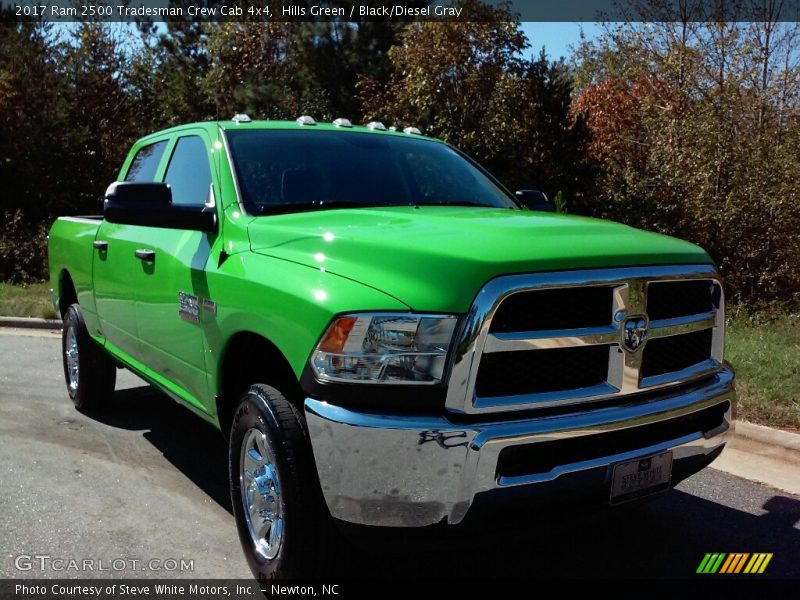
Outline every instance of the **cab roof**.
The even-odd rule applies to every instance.
[[[283,120],[252,120],[248,121],[226,120],[208,121],[183,124],[155,132],[143,137],[140,142],[152,137],[175,133],[188,129],[203,129],[210,132],[217,127],[225,131],[248,130],[305,130],[339,132],[354,132],[377,135],[400,137],[406,138],[410,137],[443,143],[442,140],[415,133],[406,133],[402,131],[395,131],[388,129],[382,130],[370,128],[364,125],[341,126],[328,122],[317,122],[313,124],[302,124],[297,121]]]

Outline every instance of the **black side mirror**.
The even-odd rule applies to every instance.
[[[153,182],[144,183],[134,182],[115,182],[110,185],[105,194],[104,209],[104,218],[112,223],[212,232],[217,231],[217,216],[215,207],[202,205],[191,206],[173,205],[171,188],[167,183]]]
[[[106,204],[110,203],[116,206],[147,205],[159,205],[163,206],[170,205],[172,201],[171,188],[168,183],[154,182],[114,182],[107,189],[105,196]]]
[[[554,207],[547,197],[542,191],[532,189],[516,190],[515,195],[518,202],[530,210],[533,210],[547,212],[554,212]]]

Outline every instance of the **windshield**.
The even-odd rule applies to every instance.
[[[459,205],[510,208],[517,206],[506,192],[456,151],[444,144],[427,140],[385,135],[352,132],[271,130],[226,131],[244,205],[248,213],[258,215],[346,207],[408,205]]]

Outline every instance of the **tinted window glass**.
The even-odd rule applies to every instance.
[[[212,182],[207,150],[203,141],[199,136],[188,136],[179,138],[169,163],[164,181],[172,186],[172,202],[176,205],[202,205],[208,201],[211,182]]]
[[[141,148],[137,153],[125,177],[125,181],[142,182],[153,182],[162,156],[167,146],[167,141],[161,141]]]
[[[227,132],[245,206],[251,214],[268,214],[277,207],[316,205],[320,208],[338,203],[370,206],[403,205],[469,205],[507,208],[515,205],[508,195],[475,166],[447,145],[428,140],[378,134],[346,132],[263,130],[242,130]]]

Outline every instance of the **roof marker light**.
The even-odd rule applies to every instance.
[[[407,127],[403,129],[404,134],[415,135],[421,135],[421,131],[418,128],[414,127]]]
[[[372,121],[367,124],[367,128],[371,130],[383,131],[387,130],[386,129],[385,125],[381,122],[376,121]]]
[[[339,127],[343,127],[347,128],[352,127],[352,124],[350,120],[343,118],[337,118],[337,119],[333,121],[334,126]]]
[[[231,120],[237,124],[242,123],[248,123],[252,121],[252,120],[248,115],[243,113],[239,113],[234,115]]]
[[[307,115],[299,116],[296,120],[297,123],[302,126],[307,125],[316,125],[316,121],[311,117]]]

